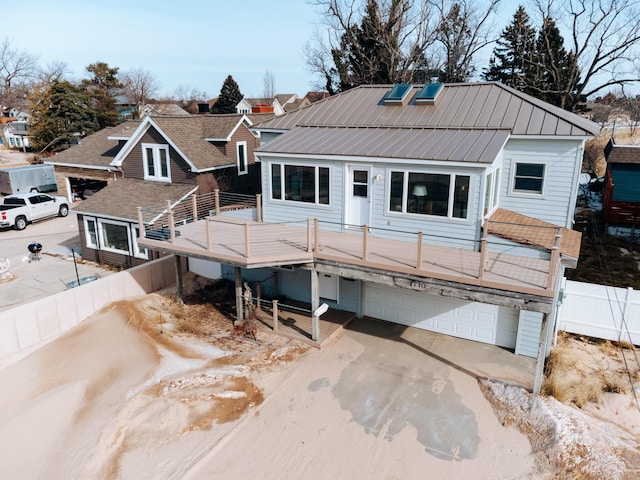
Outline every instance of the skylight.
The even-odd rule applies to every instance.
[[[388,103],[394,104],[397,103],[402,103],[405,98],[413,86],[410,84],[397,84],[385,95],[384,100],[385,104]]]
[[[433,104],[436,98],[442,89],[444,84],[437,82],[439,83],[431,83],[427,84],[416,94],[415,98],[416,104]]]

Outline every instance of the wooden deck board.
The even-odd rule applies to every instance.
[[[346,233],[322,230],[318,234],[318,251],[308,251],[308,238],[314,248],[315,235],[308,235],[306,227],[239,221],[225,221],[203,220],[177,227],[175,242],[139,239],[142,246],[180,254],[194,254],[202,257],[251,268],[269,265],[310,263],[315,259],[412,275],[550,297],[554,293],[547,288],[551,262],[547,260],[502,253],[488,253],[483,277],[480,278],[481,252],[457,248],[422,244],[422,259],[418,262],[418,242],[380,238],[368,236],[366,240],[366,259],[363,253],[363,234]],[[206,230],[208,223],[210,229],[209,250]],[[247,235],[249,239],[248,249],[245,240]]]

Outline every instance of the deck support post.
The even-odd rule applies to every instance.
[[[311,301],[312,323],[312,341],[318,341],[319,337],[319,317],[313,314],[318,308],[320,303],[319,300],[319,274],[315,269],[310,271],[311,277]]]
[[[243,305],[243,298],[241,268],[239,267],[235,267],[235,285],[236,307],[236,320],[235,324],[239,324],[243,322],[244,318]]]
[[[182,257],[178,255],[174,255],[175,260],[176,282],[176,295],[178,299],[182,304],[183,301],[183,282],[182,261]]]
[[[220,206],[219,189],[215,189],[214,192],[214,196],[215,214],[216,216],[220,216]]]
[[[250,254],[249,232],[249,226],[248,224],[244,224],[244,229],[245,249],[245,258],[249,258]]]
[[[319,223],[318,219],[314,219],[314,237],[315,235],[314,244],[314,249],[315,253],[320,251],[319,242]]]
[[[211,228],[211,221],[210,223],[211,217],[207,216],[205,220],[206,229],[206,233],[207,251],[211,251],[212,247],[212,242],[211,235],[212,237]]]
[[[262,195],[257,193],[256,198],[256,208],[257,222],[261,223],[263,222],[262,201]]]
[[[170,240],[171,244],[175,244],[175,226],[174,215],[172,209],[170,200],[167,200],[168,219],[170,236]]]
[[[261,311],[261,282],[257,281],[259,282],[256,282],[256,298],[257,300],[256,311]]]
[[[139,237],[142,238],[146,238],[146,232],[144,226],[143,218],[142,209],[141,207],[137,207],[138,226],[139,230]]]
[[[274,330],[274,331],[278,331],[279,327],[278,314],[278,301],[279,300],[275,299],[272,302],[273,326]]]
[[[192,212],[193,222],[197,221],[198,217],[197,197],[194,193],[192,196]]]
[[[488,224],[483,230],[483,235],[481,241],[480,250],[480,254],[479,271],[478,276],[479,280],[483,280],[485,270],[487,254],[487,236]]]
[[[538,353],[534,381],[533,393],[537,395],[540,394],[544,376],[544,370],[549,332],[549,314],[543,313],[538,349]]]
[[[362,260],[366,261],[368,256],[367,247],[368,230],[368,226],[366,224],[362,226],[363,232]]]

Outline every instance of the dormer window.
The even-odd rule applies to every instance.
[[[168,145],[142,144],[143,153],[144,173],[144,179],[150,181],[171,182],[170,174],[169,153]]]

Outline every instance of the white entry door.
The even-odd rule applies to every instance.
[[[348,226],[361,226],[365,224],[369,224],[370,215],[371,177],[371,171],[370,167],[356,166],[348,166],[348,173],[346,202],[346,222]]]

